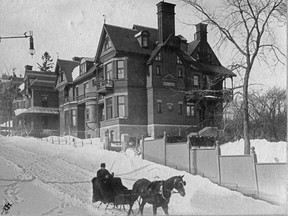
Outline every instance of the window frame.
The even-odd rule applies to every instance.
[[[200,87],[200,76],[198,75],[193,75],[193,87]],[[197,84],[195,84],[195,81],[197,80]],[[197,79],[195,79],[196,77]]]
[[[195,108],[195,104],[191,103],[187,103],[186,106],[186,116],[191,117],[195,117],[196,115]]]
[[[182,68],[178,68],[178,78],[183,78],[183,72]],[[180,72],[181,70],[181,74]]]
[[[120,95],[118,96],[117,97],[117,117],[120,118],[124,118],[126,117],[125,102],[125,97],[124,95]],[[122,111],[121,115],[120,113],[120,108],[123,108],[121,109]],[[124,100],[122,101],[120,101],[120,98]]]
[[[110,63],[105,64],[104,69],[105,67],[105,80],[112,80],[113,79],[113,75],[112,62],[108,62]],[[111,68],[110,67],[108,71],[108,66],[112,67]],[[108,75],[110,76],[107,76]]]
[[[123,73],[125,73],[124,66],[124,60],[117,60],[116,63],[117,71],[116,75],[117,73],[117,79],[124,79],[125,78],[125,74]],[[119,63],[122,62],[122,67],[123,68],[119,67]],[[118,75],[123,75],[121,77]],[[120,72],[122,73],[119,73]]]
[[[108,97],[105,101],[106,105],[106,117],[105,115],[106,120],[113,119],[113,99],[111,96],[109,99]]]
[[[77,125],[77,109],[72,109],[71,112],[71,125],[72,127],[76,127]]]
[[[161,76],[161,66],[160,65],[156,65],[156,74],[157,76]]]

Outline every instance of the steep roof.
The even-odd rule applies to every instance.
[[[157,35],[157,29],[150,28],[142,26],[134,25],[132,29],[116,26],[105,24],[104,23],[103,29],[106,31],[112,42],[116,51],[133,52],[133,53],[144,54],[151,54],[151,53],[155,46]],[[144,30],[148,31],[150,35],[149,40],[149,48],[142,48],[139,44],[135,36],[138,32],[142,31]],[[103,37],[104,32],[102,30],[102,40],[104,36]],[[102,45],[98,47],[101,49]],[[97,53],[100,54],[99,51],[98,49]],[[100,38],[100,42],[101,44],[101,40]]]
[[[188,44],[188,47],[187,52],[190,56],[192,54],[200,42],[200,41],[195,40],[191,42]]]
[[[58,59],[57,62],[55,70],[55,72],[58,76],[59,73],[59,69],[63,70],[65,74],[66,78],[68,82],[73,82],[72,73],[73,69],[79,65],[79,62],[78,61],[74,61],[68,60]]]

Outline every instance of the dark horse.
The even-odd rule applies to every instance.
[[[146,203],[152,204],[153,206],[153,215],[156,215],[158,206],[159,207],[163,207],[162,208],[166,215],[168,215],[168,205],[172,194],[172,190],[175,188],[180,194],[183,198],[185,195],[185,191],[184,187],[186,183],[187,182],[183,181],[183,176],[175,176],[170,178],[165,181],[157,181],[151,182],[148,180],[143,178],[136,181],[133,186],[133,194],[137,194],[142,198],[142,202],[140,203],[139,210],[142,216],[143,214],[143,210]],[[128,214],[129,216],[133,208],[132,207],[134,202],[131,202],[130,207]],[[137,195],[137,197],[134,201],[139,197]]]

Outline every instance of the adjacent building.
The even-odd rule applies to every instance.
[[[189,133],[197,133],[204,128],[218,127],[222,118],[223,104],[231,99],[231,90],[225,88],[225,79],[232,79],[235,74],[223,67],[207,41],[207,25],[202,23],[196,25],[195,40],[189,43],[182,35],[175,35],[175,14],[174,9],[175,5],[162,1],[157,4],[158,29],[138,25],[134,25],[131,29],[112,25],[104,24],[96,52],[95,58],[74,58],[73,61],[58,60],[55,72],[57,79],[55,83],[59,98],[60,124],[60,134],[71,133],[81,138],[88,137],[103,137],[108,134],[111,140],[119,140],[122,134],[128,134],[133,137],[139,138],[143,135],[155,138],[163,136],[164,130],[170,135],[185,136]]]
[[[54,72],[34,71],[32,70],[32,66],[25,66],[24,84],[20,85],[20,89],[18,93],[13,102],[13,109],[15,114],[14,123],[14,129],[16,135],[27,135],[31,136],[40,137],[52,135],[59,135],[59,121],[58,100],[58,96],[56,91],[54,87],[56,79],[56,75]]]

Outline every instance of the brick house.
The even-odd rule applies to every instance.
[[[96,118],[95,112],[96,100],[95,73],[95,69],[96,67],[93,58],[84,58],[74,57],[73,61],[57,59],[55,74],[57,74],[57,79],[55,87],[58,91],[60,116],[60,134],[70,134],[80,138],[91,137],[96,137],[95,117]]]
[[[25,69],[24,82],[22,86],[20,86],[20,90],[17,96],[13,102],[13,109],[15,114],[14,123],[15,135],[28,135],[38,137],[53,135],[59,135],[59,122],[58,99],[57,93],[54,87],[54,85],[56,78],[56,74],[52,72],[34,71],[32,70],[32,66],[26,66]]]
[[[90,69],[86,69],[73,83],[73,88],[78,87],[78,95],[81,90],[86,100],[81,104],[77,101],[76,121],[86,121],[78,124],[78,131],[80,125],[85,126],[86,136],[98,136],[102,138],[105,134],[109,134],[110,138],[116,140],[120,139],[121,134],[128,134],[133,137],[150,136],[155,138],[162,136],[164,131],[171,135],[185,136],[189,133],[198,132],[204,128],[217,127],[222,117],[222,110],[223,104],[229,97],[231,91],[225,88],[225,78],[231,78],[236,75],[222,66],[207,41],[207,25],[200,23],[196,26],[195,40],[190,43],[181,35],[175,36],[175,21],[174,4],[160,1],[157,5],[158,23],[158,29],[135,25],[131,29],[105,24],[103,26],[94,62]],[[93,96],[89,97],[85,96],[87,92]],[[73,92],[69,91],[69,98]]]

